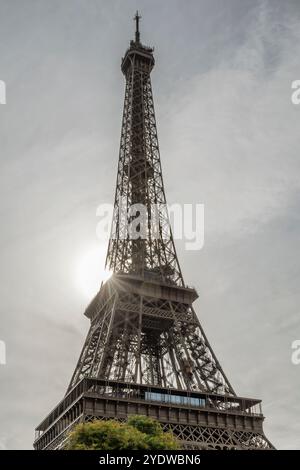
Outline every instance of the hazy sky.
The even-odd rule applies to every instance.
[[[99,204],[112,202],[116,175],[124,86],[119,64],[133,34],[133,14],[138,7],[142,15],[141,33],[144,44],[155,46],[156,65],[152,78],[163,169],[168,203],[205,203],[205,247],[199,252],[185,251],[182,243],[176,243],[185,281],[198,289],[197,312],[214,349],[237,394],[263,399],[266,436],[280,449],[300,448],[300,367],[291,363],[291,342],[300,338],[299,312],[300,308],[300,157],[299,153],[300,107],[291,103],[291,82],[300,78],[300,0],[188,0],[142,1],[122,0],[0,0],[0,78],[7,84],[7,105],[0,105],[0,260],[0,339],[7,343],[7,365],[0,365],[0,449],[31,448],[34,436],[34,428],[64,395],[88,329],[88,321],[82,314],[89,300],[86,290],[96,288],[86,270],[96,246],[96,210]],[[99,264],[105,247],[98,246]]]

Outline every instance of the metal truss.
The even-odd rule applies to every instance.
[[[133,381],[183,389],[194,389],[235,394],[213,352],[190,304],[150,296],[142,296],[135,292],[121,292],[118,283],[109,282],[109,295],[104,296],[99,293],[91,327],[70,385],[69,390],[84,376]],[[134,275],[141,279],[175,286],[179,289],[185,287],[177,257],[169,221],[162,175],[150,75],[154,62],[152,50],[136,43],[132,43],[122,62],[122,70],[126,78],[125,97],[112,229],[107,255],[106,266],[115,273]],[[141,237],[133,240],[127,230],[132,218],[130,210],[133,204],[143,204],[147,211],[147,223],[140,222]],[[157,213],[153,214],[153,206],[158,207]],[[151,224],[154,220],[156,224],[154,232]]]
[[[159,386],[231,394],[235,394],[214,354],[192,307],[183,303],[159,298],[144,297],[134,292],[129,292],[131,285],[129,281],[127,292],[118,280],[114,278],[106,284],[105,295],[100,290],[99,297],[107,295],[106,302],[96,301],[101,308],[95,315],[86,340],[74,374],[70,383],[69,390],[84,377],[103,378],[109,380],[132,381],[136,383],[157,385]]]
[[[272,445],[264,435],[256,432],[246,431],[237,431],[233,429],[219,428],[215,428],[207,426],[196,426],[177,424],[166,424],[162,427],[164,431],[170,431],[181,441],[183,441],[183,447],[186,449],[195,450],[199,449],[216,450],[267,450],[274,449]]]
[[[35,448],[61,448],[64,444],[71,427],[78,422],[90,419],[126,419],[128,413],[152,413],[190,449],[260,449],[273,448],[262,431],[263,416],[250,414],[254,400],[238,398],[223,371],[205,335],[192,305],[197,296],[196,291],[185,285],[177,257],[167,209],[160,158],[150,74],[154,65],[153,50],[140,44],[137,15],[136,41],[132,41],[122,61],[122,71],[126,79],[125,96],[112,226],[106,261],[106,266],[114,275],[104,284],[84,313],[92,322],[65,398],[37,429],[39,434]],[[178,396],[205,395],[203,409],[191,409],[185,404],[180,407],[175,404],[153,404],[147,394],[150,387],[157,387],[165,398],[171,389]],[[135,227],[140,236],[133,238],[130,230],[141,210],[131,210],[141,204],[146,211]],[[92,385],[92,389],[84,389],[86,380],[118,384],[112,386]],[[117,390],[118,397],[112,395],[109,411],[107,389]],[[133,389],[140,386],[143,392]],[[128,384],[133,388],[128,392]]]
[[[150,74],[154,61],[151,49],[133,43],[123,60],[122,69],[126,79],[125,96],[115,197],[113,222],[106,263],[107,268],[115,272],[130,273],[137,273],[142,276],[150,273],[160,279],[182,286],[184,283],[177,257],[170,225],[163,182],[155,116]],[[135,214],[131,212],[135,204],[144,205],[146,219],[141,222],[140,227],[141,237],[134,240],[130,237],[129,228]]]
[[[222,428],[217,428],[206,426],[196,426],[180,424],[161,423],[164,432],[172,432],[174,435],[182,444],[183,449],[188,450],[273,450],[273,446],[263,433]],[[75,420],[60,434],[51,441],[46,448],[48,450],[56,450],[63,449],[67,442],[69,434],[79,422],[92,422],[96,420],[94,415],[79,416],[76,420]],[[126,422],[126,418],[115,418],[116,421],[122,422]],[[97,417],[97,420],[105,421],[108,418],[102,417]]]

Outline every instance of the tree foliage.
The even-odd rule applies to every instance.
[[[139,415],[130,417],[126,423],[121,423],[115,420],[102,421],[98,420],[88,423],[78,424],[70,434],[66,447],[67,450],[158,450],[176,450],[181,448],[178,441],[171,432],[164,432],[159,422],[146,416]]]

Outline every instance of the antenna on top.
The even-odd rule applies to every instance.
[[[140,43],[140,36],[139,25],[139,21],[141,18],[141,16],[140,16],[138,11],[137,11],[134,17],[134,19],[136,23],[135,40],[136,43]]]

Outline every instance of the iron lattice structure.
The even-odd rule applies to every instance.
[[[150,273],[160,279],[180,286],[184,285],[183,279],[177,258],[172,234],[169,223],[162,174],[155,116],[150,74],[154,65],[153,50],[142,45],[138,42],[132,42],[122,62],[122,70],[126,79],[126,84],[118,169],[114,208],[115,210],[107,257],[107,267],[114,272],[133,273],[143,276]],[[144,208],[149,221],[154,221],[154,230],[144,222],[141,228],[141,238],[133,240],[128,230],[132,209],[136,205],[140,205]]]
[[[35,449],[59,449],[67,439],[68,432],[77,422],[95,419],[124,419],[131,414],[145,414],[158,418],[165,429],[170,429],[183,441],[185,448],[246,449],[273,448],[263,433],[260,400],[238,398],[222,369],[206,337],[192,305],[197,296],[196,291],[185,285],[177,257],[166,205],[150,75],[154,65],[153,49],[140,44],[139,17],[136,14],[136,35],[123,59],[121,68],[126,80],[125,96],[112,228],[107,255],[106,265],[114,274],[101,288],[85,312],[92,323],[65,397],[53,412],[38,426]],[[135,227],[139,237],[133,237],[129,227],[135,222],[137,213],[140,217],[143,209],[143,215]]]

